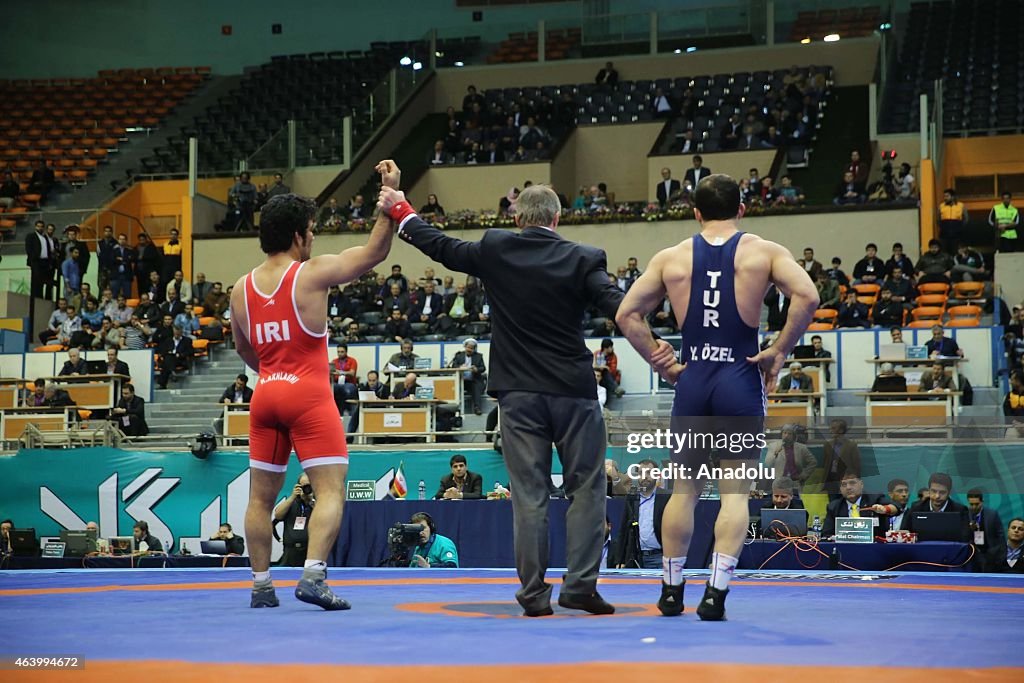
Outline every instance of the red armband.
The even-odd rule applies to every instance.
[[[390,217],[397,223],[401,224],[408,217],[416,213],[410,204],[405,200],[394,205],[389,211]]]

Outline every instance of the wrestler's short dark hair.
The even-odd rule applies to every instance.
[[[316,207],[312,200],[293,194],[284,194],[272,197],[262,208],[260,223],[260,245],[263,252],[269,254],[283,252],[290,249],[296,234],[303,240],[309,224],[315,214]]]
[[[722,174],[713,174],[699,182],[693,195],[695,208],[699,210],[704,220],[728,220],[736,217],[739,211],[740,201],[740,195],[738,183],[729,176]]]

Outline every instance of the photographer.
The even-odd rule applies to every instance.
[[[291,495],[274,508],[273,523],[284,521],[284,533],[283,540],[284,550],[278,566],[303,567],[306,558],[308,539],[308,521],[315,504],[313,490],[307,475],[303,473],[293,488]]]
[[[458,554],[456,546],[452,540],[437,533],[432,518],[426,513],[421,512],[413,515],[409,522],[414,525],[419,524],[422,528],[419,535],[419,544],[413,549],[408,567],[427,568],[435,568],[439,567],[458,568]]]
[[[210,540],[224,540],[228,554],[243,555],[245,551],[245,546],[244,539],[240,536],[235,535],[230,524],[225,522],[220,525],[217,533],[211,536]]]

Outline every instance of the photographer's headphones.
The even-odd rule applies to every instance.
[[[417,518],[421,518],[426,521],[429,529],[432,535],[436,533],[436,527],[433,519],[428,513],[424,512],[418,512],[413,515],[413,519]]]

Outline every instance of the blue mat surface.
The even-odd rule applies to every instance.
[[[699,623],[691,609],[699,598],[706,573],[690,572],[686,595],[687,613],[675,620],[653,615],[658,592],[657,572],[610,573],[602,579],[601,592],[621,612],[613,617],[596,617],[558,609],[554,618],[525,619],[514,601],[515,575],[509,570],[407,570],[331,569],[328,582],[354,605],[352,611],[328,613],[295,600],[290,593],[298,570],[274,570],[273,576],[282,604],[279,609],[249,610],[248,570],[93,570],[0,572],[0,609],[4,617],[0,654],[78,654],[90,659],[171,659],[195,662],[386,664],[503,664],[598,662],[671,662],[940,667],[1024,667],[1024,650],[1018,643],[1024,628],[1024,577],[956,574],[840,575],[788,572],[741,572],[728,599],[728,622]],[[551,570],[548,580],[557,580],[561,572]]]

